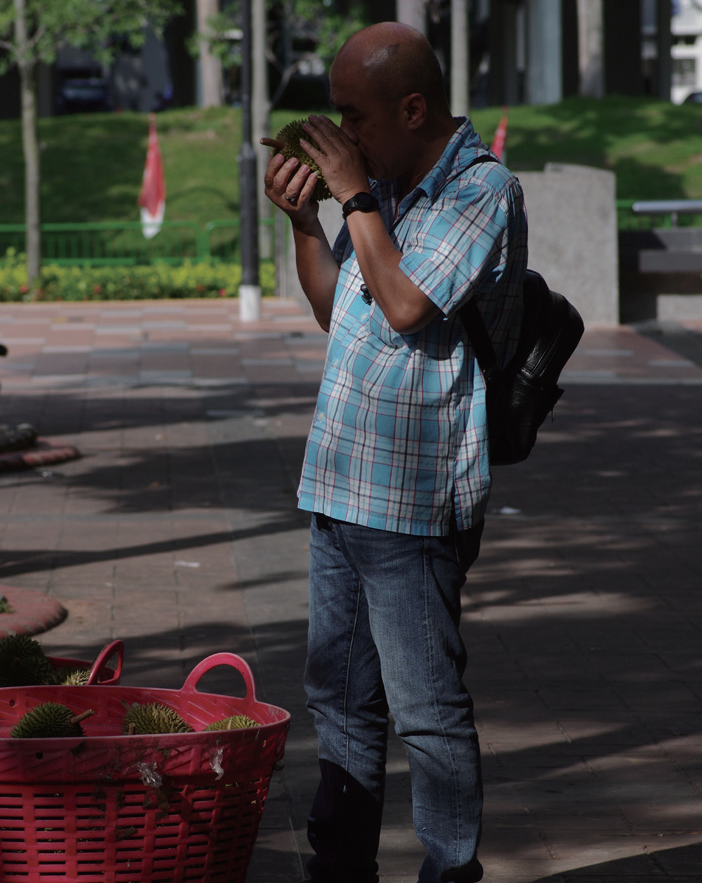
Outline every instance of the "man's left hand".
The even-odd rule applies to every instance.
[[[317,163],[334,198],[343,205],[347,200],[362,191],[368,191],[369,185],[365,160],[359,149],[341,129],[325,116],[311,115],[302,127],[318,145],[319,149],[315,148],[308,140],[300,139],[301,146]]]

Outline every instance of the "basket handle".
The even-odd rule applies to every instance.
[[[93,685],[98,683],[99,676],[106,663],[117,653],[117,662],[115,670],[115,676],[118,681],[121,675],[123,665],[124,643],[122,640],[115,640],[105,645],[99,653],[94,662],[87,683],[89,685]]]
[[[198,692],[196,688],[199,681],[207,672],[220,665],[228,665],[236,669],[243,677],[246,690],[244,698],[250,701],[256,701],[255,685],[251,669],[246,661],[241,657],[235,654],[227,652],[220,652],[209,656],[195,666],[186,679],[181,692],[191,693]]]

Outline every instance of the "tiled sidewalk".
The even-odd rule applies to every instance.
[[[254,666],[259,697],[293,712],[284,771],[276,775],[249,876],[252,881],[287,883],[302,878],[305,818],[316,780],[314,738],[301,689],[306,627],[307,517],[295,509],[296,480],[323,362],[326,337],[293,303],[265,301],[262,322],[240,324],[235,300],[133,304],[0,306],[0,339],[11,351],[0,363],[0,422],[32,421],[46,438],[81,449],[81,460],[0,477],[0,583],[45,592],[68,608],[69,618],[40,638],[52,654],[86,659],[114,636],[126,641],[124,683],[178,688],[195,663],[216,650],[235,650]],[[528,463],[499,469],[481,558],[470,576],[465,598],[464,634],[469,653],[468,683],[474,695],[484,751],[486,801],[483,855],[486,883],[702,881],[702,624],[700,593],[702,498],[702,357],[695,362],[628,328],[588,330],[563,379],[566,392]],[[381,865],[383,883],[414,883],[421,852],[412,833],[406,767],[401,747],[393,741]],[[219,691],[237,687],[226,671],[217,671],[207,684]]]

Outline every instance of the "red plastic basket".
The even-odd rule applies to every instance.
[[[122,686],[30,687],[0,689],[0,879],[5,883],[177,883],[242,883],[245,879],[275,763],[282,757],[290,718],[288,711],[256,700],[252,672],[244,660],[231,653],[215,653],[194,668],[180,690],[134,688]],[[119,734],[126,704],[161,702],[176,710],[197,730],[218,719],[240,713],[255,718],[262,726],[238,730],[166,735],[123,736]],[[9,730],[26,711],[46,701],[64,703],[77,714],[91,708],[95,713],[83,721],[85,738],[10,739]],[[246,691],[243,698],[197,691],[197,684],[206,672],[219,665],[233,666],[243,675]]]
[[[49,661],[55,670],[63,668],[91,669],[87,685],[99,684],[104,685],[119,685],[123,666],[124,644],[122,640],[116,640],[106,644],[93,662],[75,659],[49,656]],[[109,668],[106,663],[117,654],[116,668]]]

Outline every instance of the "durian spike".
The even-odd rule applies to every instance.
[[[293,120],[282,128],[276,136],[276,140],[283,142],[283,146],[279,151],[286,160],[294,157],[300,161],[306,163],[312,171],[317,173],[318,178],[313,197],[317,201],[322,201],[331,198],[332,194],[323,176],[321,169],[308,153],[300,146],[300,138],[304,138],[317,149],[320,149],[312,137],[302,129],[305,120]]]

